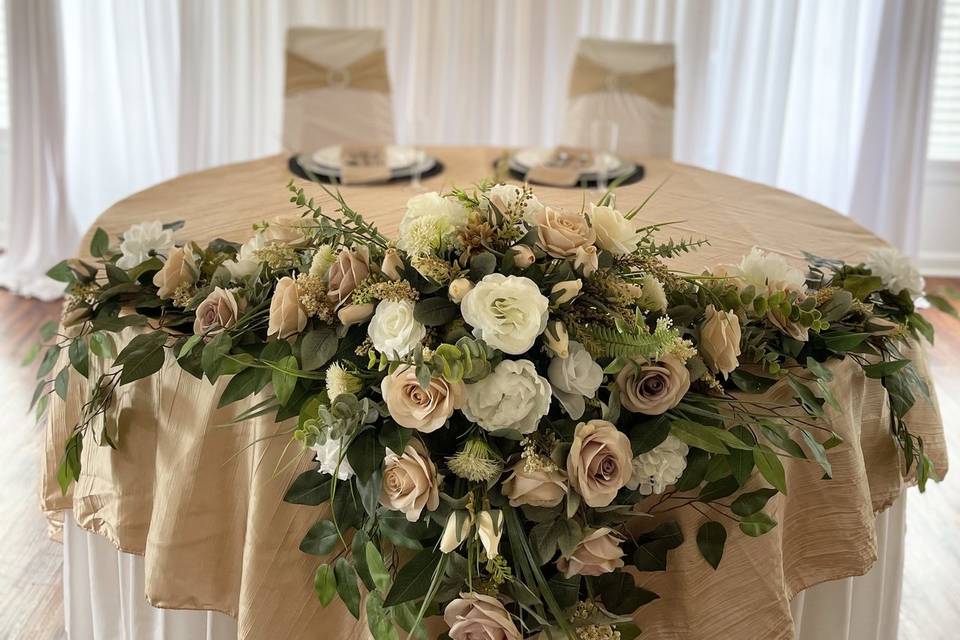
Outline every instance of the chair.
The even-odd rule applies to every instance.
[[[394,131],[390,85],[382,34],[380,29],[345,29],[293,28],[287,31],[283,140],[285,149],[296,152],[312,152],[325,145],[365,143],[393,143]]]
[[[591,138],[591,125],[600,119],[617,122],[619,131],[618,154],[630,156],[672,157],[675,83],[675,57],[673,45],[584,38],[580,40],[570,79],[567,110],[562,138],[565,144],[582,147],[597,146]]]

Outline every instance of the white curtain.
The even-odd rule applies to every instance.
[[[675,141],[675,159],[782,187],[850,214],[909,253],[915,252],[939,0],[779,0],[592,0],[452,2],[441,0],[291,0],[281,3],[259,0],[8,0],[13,98],[15,208],[8,264],[0,270],[0,284],[37,296],[51,290],[37,285],[42,270],[73,251],[78,236],[104,208],[130,193],[183,172],[274,153],[280,150],[284,32],[291,25],[380,27],[385,30],[399,141],[426,144],[552,145],[559,139],[569,71],[578,37],[588,36],[676,43],[679,69]],[[50,97],[33,109],[31,99],[42,92]],[[62,69],[63,83],[40,65]]]

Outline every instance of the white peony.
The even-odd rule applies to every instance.
[[[803,292],[806,288],[804,273],[787,263],[783,257],[777,254],[766,253],[754,246],[735,268],[732,274],[736,276],[746,285],[753,285],[758,293],[768,293],[780,290]]]
[[[872,274],[880,277],[884,286],[895,294],[899,294],[902,290],[907,290],[913,299],[921,297],[924,293],[925,282],[910,260],[895,248],[881,248],[871,252],[865,261],[865,266],[871,270]]]
[[[584,397],[593,398],[603,379],[603,369],[592,358],[589,353],[579,342],[569,341],[569,356],[565,358],[556,357],[552,359],[548,368],[548,376],[554,394],[571,418],[580,419],[585,411]]]
[[[162,222],[154,221],[133,225],[123,233],[120,248],[122,254],[116,264],[123,269],[132,269],[156,254],[164,254],[174,246],[173,231],[163,228]]]
[[[265,246],[266,242],[265,235],[261,232],[257,232],[242,245],[237,255],[236,262],[229,261],[224,263],[224,265],[230,273],[233,279],[237,280],[254,275],[260,269],[260,261],[256,253]]]
[[[633,223],[625,217],[622,213],[610,206],[598,206],[591,203],[590,207],[589,218],[597,237],[596,244],[614,255],[620,255],[631,253],[636,250],[641,237],[635,229]]]
[[[393,358],[401,358],[412,352],[421,342],[425,336],[426,330],[425,326],[414,319],[414,302],[407,300],[397,301],[383,300],[377,306],[374,314],[368,326],[368,334],[375,349]]]
[[[342,443],[341,439],[328,438],[323,444],[317,444],[313,446],[319,466],[318,472],[333,475],[335,474],[340,481],[344,481],[356,474],[350,465],[344,451],[342,460],[340,460]]]
[[[511,429],[523,434],[529,434],[536,430],[540,419],[548,413],[551,399],[551,388],[547,380],[537,374],[534,364],[528,360],[502,360],[492,373],[475,384],[467,385],[466,403],[462,410],[466,417],[488,431]]]
[[[523,189],[515,185],[503,184],[496,184],[478,199],[481,211],[488,211],[492,202],[500,212],[515,211],[521,214],[525,221],[532,224],[532,216],[543,210],[544,206],[533,194],[529,193],[521,209],[518,210],[518,204],[523,196]]]
[[[399,238],[397,246],[411,255],[418,256],[433,254],[448,245],[458,230],[466,224],[468,217],[468,210],[456,200],[444,197],[436,192],[429,192],[415,196],[408,200],[406,210],[399,226]]]
[[[524,277],[494,273],[486,276],[464,296],[460,306],[463,319],[473,328],[474,335],[492,347],[513,355],[524,353],[532,347],[536,339],[546,328],[549,302],[532,280]]]
[[[668,435],[666,440],[652,450],[634,457],[632,464],[633,470],[631,477],[626,486],[632,490],[638,490],[642,495],[659,494],[663,493],[668,486],[673,484],[679,479],[686,467],[686,457],[689,450],[688,445],[672,435]]]

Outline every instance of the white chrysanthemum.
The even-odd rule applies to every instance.
[[[804,273],[787,263],[785,259],[778,254],[766,253],[754,246],[736,268],[734,273],[745,285],[753,285],[758,292],[772,292],[780,290],[791,291],[804,291],[806,287]]]
[[[513,355],[522,354],[532,347],[536,339],[547,327],[549,300],[542,294],[534,281],[524,277],[494,273],[486,276],[464,296],[461,302],[461,312],[464,319],[473,329],[474,335],[492,347]]]
[[[488,211],[491,203],[495,205],[501,213],[517,210],[519,201],[523,195],[523,189],[515,185],[503,184],[496,184],[479,197],[480,210]],[[532,223],[532,216],[541,211],[545,207],[531,192],[522,206],[522,210],[518,211],[528,223]]]
[[[327,438],[323,445],[318,444],[311,448],[316,452],[316,459],[319,463],[319,467],[318,472],[332,475],[336,474],[337,478],[342,481],[349,480],[355,473],[348,461],[346,457],[345,452],[341,453],[342,439]]]
[[[174,246],[173,231],[164,228],[159,220],[145,223],[132,225],[123,235],[120,246],[121,255],[116,265],[126,270],[135,267],[148,259],[154,254],[164,254]]]
[[[865,261],[865,266],[871,270],[872,274],[881,277],[884,287],[897,294],[904,290],[908,291],[911,297],[915,299],[921,297],[924,292],[925,282],[910,260],[896,249],[892,248],[883,248],[872,251]]]
[[[596,243],[602,248],[615,255],[621,255],[631,253],[636,250],[640,240],[640,236],[637,232],[632,222],[625,217],[621,212],[610,206],[598,206],[591,203],[590,207],[589,218],[597,238]]]
[[[502,360],[492,373],[475,384],[467,385],[467,401],[462,411],[466,417],[488,431],[511,429],[523,434],[529,434],[536,430],[540,419],[548,413],[552,394],[551,387],[547,380],[538,375],[533,363],[528,360]]]
[[[362,381],[356,376],[345,370],[340,364],[335,362],[330,365],[326,370],[325,379],[328,396],[331,400],[342,394],[347,393],[355,394],[361,390],[362,386]]]
[[[368,334],[376,350],[387,355],[392,358],[401,358],[407,355],[420,345],[426,334],[426,327],[414,318],[414,303],[409,300],[383,300],[377,305],[376,310],[368,326]]]
[[[415,196],[408,201],[406,211],[399,227],[398,247],[411,255],[429,255],[435,253],[452,241],[456,234],[467,222],[468,212],[458,201],[444,197],[435,191]]]
[[[644,276],[641,282],[641,294],[638,303],[641,308],[650,311],[666,311],[668,303],[663,285],[660,281],[650,274]]]
[[[231,274],[232,277],[236,280],[251,276],[259,270],[260,262],[257,253],[260,250],[266,245],[266,240],[262,232],[257,232],[243,244],[238,252],[236,262],[228,261],[223,264]]]
[[[688,445],[672,435],[668,435],[665,441],[650,451],[639,455],[634,458],[632,463],[633,471],[632,475],[626,486],[632,490],[638,490],[642,495],[659,494],[664,492],[667,487],[673,484],[679,479],[686,467],[686,459],[689,449]]]
[[[309,270],[309,274],[316,277],[325,278],[330,268],[337,259],[337,254],[334,248],[326,243],[318,247],[312,259],[311,265]]]

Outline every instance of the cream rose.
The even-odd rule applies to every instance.
[[[275,242],[297,246],[305,243],[312,229],[317,227],[317,222],[310,218],[305,218],[297,216],[277,216],[268,222],[266,228],[263,232],[265,239],[269,242]]]
[[[536,430],[540,419],[548,413],[551,397],[551,389],[547,380],[538,375],[533,363],[528,360],[502,360],[492,373],[476,383],[466,386],[466,402],[462,410],[466,417],[488,431],[511,429],[523,434],[529,434]]]
[[[336,260],[327,272],[328,280],[328,298],[338,305],[344,304],[348,299],[359,283],[368,277],[370,272],[369,263],[369,252],[366,247],[362,246],[356,249],[342,249],[338,254]]]
[[[553,393],[571,418],[579,419],[585,411],[585,397],[593,398],[603,381],[603,369],[592,358],[589,353],[579,342],[569,341],[569,356],[565,358],[556,357],[552,359],[548,368],[548,378],[552,386]]]
[[[511,475],[503,482],[502,489],[503,493],[509,500],[510,505],[514,507],[529,505],[539,507],[553,507],[561,503],[563,499],[567,494],[567,483],[566,476],[560,469],[546,470],[527,470],[527,460],[521,460],[511,468]]]
[[[283,277],[278,282],[271,301],[268,326],[268,336],[276,336],[283,339],[303,331],[307,322],[307,317],[299,299],[299,293],[296,281],[290,277]]]
[[[401,426],[426,433],[435,431],[444,425],[456,409],[462,408],[465,396],[464,383],[451,383],[441,378],[433,378],[425,389],[420,387],[414,367],[401,367],[381,381],[381,391],[391,417]]]
[[[701,326],[699,350],[709,368],[714,372],[728,375],[739,365],[738,357],[741,353],[741,330],[739,318],[734,312],[717,311],[714,305],[709,305],[705,311],[705,318]]]
[[[536,225],[540,247],[550,255],[556,258],[572,258],[576,256],[578,249],[592,245],[596,239],[596,234],[584,216],[578,212],[563,212],[548,207],[531,216],[531,220]]]
[[[474,335],[492,347],[515,356],[528,351],[546,327],[549,302],[532,280],[524,277],[494,273],[486,276],[464,296],[461,302],[461,312],[464,319],[473,329]]]
[[[233,292],[216,286],[213,291],[197,307],[194,325],[194,334],[211,336],[219,334],[225,329],[231,328],[236,324],[239,314],[239,305]]]
[[[172,298],[176,289],[182,285],[195,283],[199,275],[192,250],[187,247],[179,247],[171,250],[167,259],[163,266],[153,277],[153,284],[158,287],[157,295],[162,299],[168,299]]]
[[[409,523],[418,521],[424,508],[431,512],[439,507],[439,485],[441,479],[434,464],[424,446],[417,439],[412,439],[400,456],[388,449],[384,462],[384,472],[379,502],[388,509],[403,512]]]
[[[620,545],[622,540],[611,528],[603,527],[589,532],[577,545],[569,556],[561,556],[557,561],[557,566],[566,579],[576,575],[589,576],[597,576],[614,571],[625,566],[622,558],[625,554]]]
[[[640,238],[631,221],[624,217],[622,213],[610,206],[598,206],[591,203],[589,216],[592,227],[596,234],[596,244],[605,250],[615,255],[621,255],[633,252],[637,249]]]
[[[420,345],[426,334],[426,327],[414,318],[414,302],[407,300],[396,301],[390,300],[383,300],[378,304],[368,327],[368,334],[375,349],[393,358],[401,358],[409,354]]]
[[[452,600],[444,609],[444,620],[449,628],[448,634],[451,640],[522,640],[523,636],[502,604],[495,598],[477,593],[461,593],[460,598]]]
[[[611,503],[619,491],[630,479],[632,470],[631,461],[632,453],[629,438],[611,423],[603,420],[592,420],[577,425],[574,434],[574,438],[567,460],[567,474],[572,487],[589,507],[605,507]]]
[[[660,415],[677,405],[690,388],[689,373],[684,364],[675,356],[666,353],[660,361],[652,363],[641,361],[634,361],[627,364],[616,377],[616,382],[620,391],[621,404],[630,411],[647,415]]]

